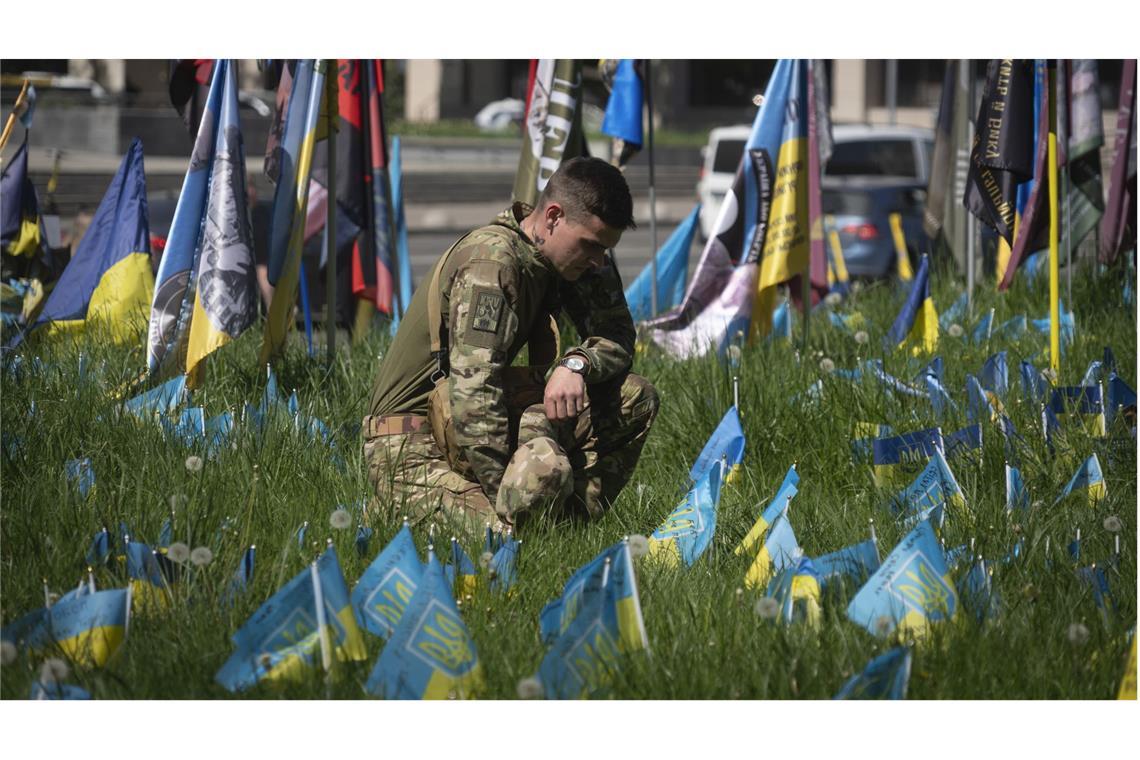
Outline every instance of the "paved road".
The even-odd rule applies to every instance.
[[[425,278],[438,258],[462,233],[445,232],[429,232],[413,233],[408,237],[414,281],[417,285]],[[626,231],[614,254],[624,283],[628,286],[649,261],[651,245],[649,225],[647,221],[635,230]],[[662,245],[677,224],[671,223],[660,226],[658,230],[658,245]],[[690,250],[690,269],[695,266],[701,251],[701,244],[695,237]]]

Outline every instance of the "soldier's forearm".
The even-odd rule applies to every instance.
[[[632,343],[629,349],[617,342],[606,338],[591,337],[584,340],[582,344],[571,349],[568,353],[577,353],[583,356],[588,362],[585,378],[587,383],[592,384],[608,380],[629,370],[632,365]]]

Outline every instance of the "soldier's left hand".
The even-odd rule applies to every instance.
[[[556,367],[545,387],[544,400],[545,413],[549,420],[556,422],[574,419],[583,411],[587,402],[586,385],[584,378],[579,374],[564,367]]]

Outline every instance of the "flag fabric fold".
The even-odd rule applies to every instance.
[[[541,59],[534,63],[533,79],[527,94],[527,105],[522,146],[512,194],[513,200],[533,207],[550,178],[563,161],[586,154],[585,134],[582,125],[582,74],[580,61],[569,59]]]
[[[858,699],[883,699],[900,700],[905,699],[911,670],[912,656],[911,649],[904,647],[896,647],[874,658],[865,666],[864,670],[847,681],[835,696],[835,700]]]
[[[938,315],[930,295],[929,272],[929,257],[924,254],[906,301],[884,340],[888,348],[910,346],[912,353],[917,354],[923,351],[930,353],[937,347],[939,327]]]
[[[422,581],[423,566],[419,559],[409,526],[406,522],[397,534],[364,571],[351,593],[351,602],[359,625],[366,630],[383,638],[389,638],[392,634]]]

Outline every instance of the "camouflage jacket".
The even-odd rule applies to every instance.
[[[493,504],[510,452],[507,408],[504,396],[503,370],[511,365],[535,328],[546,325],[550,316],[565,310],[583,341],[565,352],[582,354],[589,362],[586,383],[599,383],[627,372],[632,363],[635,329],[617,269],[607,255],[606,265],[572,282],[563,280],[522,231],[519,223],[531,209],[517,204],[499,214],[491,224],[468,233],[453,249],[440,275],[441,304],[449,363],[449,392],[456,437],[486,494]],[[371,415],[426,414],[435,362],[430,355],[427,303],[428,277],[416,292],[373,385]]]

